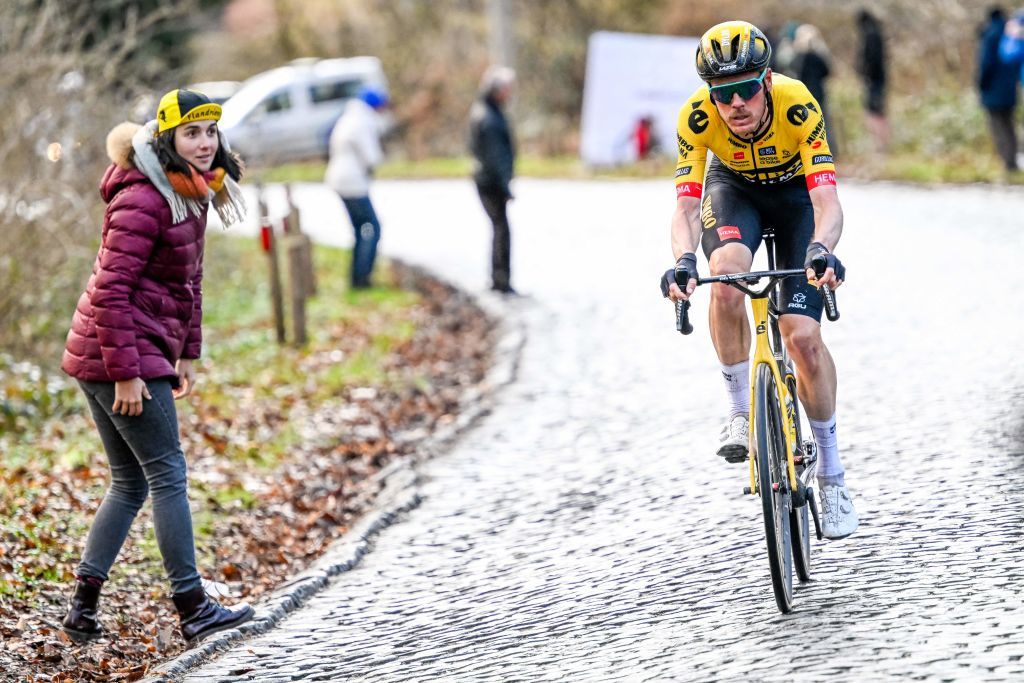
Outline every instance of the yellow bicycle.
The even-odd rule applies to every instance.
[[[749,296],[756,333],[751,369],[751,396],[749,458],[749,485],[744,487],[744,494],[759,495],[762,506],[767,551],[774,595],[780,612],[789,613],[793,606],[793,567],[801,583],[810,580],[810,513],[818,540],[823,538],[812,483],[816,467],[816,454],[813,440],[803,440],[793,364],[786,351],[778,323],[779,314],[778,285],[787,277],[806,277],[803,269],[775,270],[774,232],[767,228],[763,234],[767,249],[769,270],[699,278],[698,285],[721,283],[734,287]],[[685,335],[693,331],[688,318],[689,302],[676,302],[676,328]],[[831,321],[839,318],[834,292],[826,287],[821,287],[826,315]],[[769,282],[759,290],[751,289],[765,277]],[[814,263],[819,276],[824,272],[824,263]]]

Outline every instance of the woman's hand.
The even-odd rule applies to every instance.
[[[148,399],[152,398],[144,381],[140,378],[115,382],[115,400],[112,407],[113,412],[128,416],[139,416],[143,411],[143,398]]]
[[[183,398],[187,396],[192,392],[195,382],[196,373],[191,359],[179,359],[176,364],[176,372],[179,379],[179,388],[172,390],[172,395],[175,400]]]

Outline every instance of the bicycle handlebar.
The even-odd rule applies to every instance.
[[[803,269],[761,271],[713,276],[705,278],[696,277],[697,285],[719,283],[735,287],[749,296],[759,298],[766,296],[771,289],[784,278],[794,276],[804,276],[807,272]],[[688,318],[690,301],[675,301],[676,321],[676,328],[681,334],[690,335],[694,329]],[[827,318],[833,322],[839,319],[839,314],[835,293],[828,285],[821,285],[821,293]],[[685,290],[690,274],[686,271],[678,271],[676,275],[676,281],[680,288]],[[769,283],[758,293],[745,286],[754,284],[766,277],[770,278]],[[817,259],[813,264],[817,275],[822,276],[824,269],[819,273]]]

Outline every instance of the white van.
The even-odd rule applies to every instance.
[[[349,99],[354,98],[365,84],[387,92],[387,84],[379,58],[365,56],[360,57],[329,59],[298,59],[287,65],[254,76],[245,81],[240,89],[224,103],[220,126],[232,146],[246,161],[270,164],[302,159],[327,157],[330,132]]]

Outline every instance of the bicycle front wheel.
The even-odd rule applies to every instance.
[[[811,557],[809,507],[806,502],[802,506],[793,508],[790,514],[790,523],[791,537],[794,541],[793,554],[794,565],[798,579],[802,583],[810,580]],[[796,442],[799,446],[803,444],[800,420],[800,405],[797,397],[795,381],[791,374],[787,379],[787,385],[793,401],[796,433]],[[797,469],[797,477],[802,478],[804,468],[802,464]]]
[[[792,508],[788,482],[785,438],[783,430],[782,413],[774,377],[769,366],[763,364],[758,367],[755,389],[755,434],[756,462],[759,492],[762,503],[766,544],[773,589],[777,605],[781,613],[791,612],[793,600],[792,557],[790,515]]]

